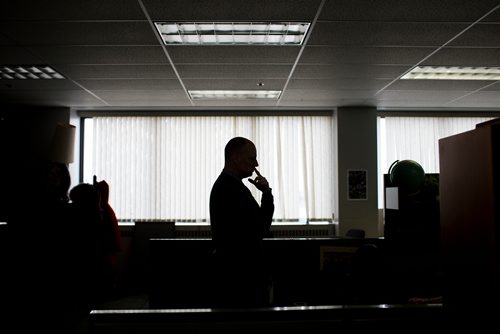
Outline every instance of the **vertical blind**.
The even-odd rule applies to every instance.
[[[379,159],[382,163],[380,168],[386,174],[390,166],[395,160],[400,160],[409,159],[417,161],[424,169],[428,173],[439,173],[439,139],[474,129],[477,124],[492,119],[488,117],[387,117],[378,119],[386,123],[380,127],[382,140],[380,153],[385,153],[383,157],[379,156]]]
[[[275,197],[275,220],[328,220],[331,216],[334,199],[332,190],[333,178],[333,129],[331,116],[173,116],[147,117],[114,117],[95,117],[90,120],[92,126],[86,126],[91,132],[85,145],[84,162],[89,166],[85,168],[84,180],[90,180],[94,174],[99,180],[104,179],[110,184],[110,202],[120,219],[132,221],[166,219],[180,221],[209,221],[208,207],[210,191],[213,183],[223,169],[225,143],[234,136],[242,136],[251,139],[256,145],[259,170],[269,181]],[[244,181],[259,202],[261,193],[252,185]]]
[[[401,117],[389,116],[391,117],[378,118],[379,148],[378,156],[379,166],[379,208],[383,203],[383,185],[382,176],[387,173],[392,163],[397,160],[401,160],[410,159],[418,162],[423,168],[426,173],[439,173],[439,139],[474,129],[477,124],[493,119],[490,117],[419,117],[415,116],[407,117]]]

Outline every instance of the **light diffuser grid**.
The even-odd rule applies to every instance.
[[[252,22],[208,22],[200,23],[188,22],[184,23],[180,22],[155,22],[157,29],[166,45],[301,45],[309,28],[310,23],[304,22],[272,23]]]
[[[281,90],[188,90],[191,99],[195,100],[216,99],[278,99],[281,93]]]
[[[470,67],[448,66],[417,66],[400,79],[448,80],[500,80],[500,67]]]
[[[45,65],[0,65],[0,79],[14,80],[17,79],[23,80],[30,79],[65,79],[63,75],[54,70],[52,67]]]

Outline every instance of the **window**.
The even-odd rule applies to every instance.
[[[417,161],[423,168],[426,173],[439,173],[439,139],[474,129],[476,124],[492,119],[492,117],[428,117],[410,116],[406,117],[394,116],[378,117],[378,142],[379,186],[379,208],[383,208],[384,204],[383,199],[383,174],[387,174],[391,164],[397,160],[411,159]]]
[[[294,221],[331,220],[333,203],[333,135],[332,116],[169,116],[147,117],[102,117],[85,118],[84,151],[84,182],[91,182],[94,174],[98,180],[105,179],[110,185],[110,202],[121,221],[168,219],[183,221],[204,222],[209,220],[208,204],[210,191],[213,183],[223,168],[224,160],[224,147],[228,140],[235,136],[247,137],[256,144],[261,173],[270,181],[275,197],[275,221]],[[249,185],[256,199],[260,202],[260,192]]]

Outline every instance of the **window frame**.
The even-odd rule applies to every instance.
[[[84,183],[85,153],[85,125],[86,119],[92,118],[96,116],[138,116],[142,117],[146,116],[327,116],[335,119],[335,110],[329,109],[319,109],[317,110],[287,110],[283,111],[269,110],[240,110],[234,111],[209,110],[205,111],[193,110],[186,111],[180,110],[160,111],[156,110],[138,111],[108,110],[104,111],[98,110],[78,110],[77,113],[80,118],[80,124],[81,128],[80,135],[80,156],[79,181]],[[325,223],[329,224],[334,223],[332,214],[332,218],[319,219],[314,218],[303,221],[286,221],[282,219],[275,219],[274,224],[283,225],[289,224],[294,225],[298,224],[313,225],[317,225]],[[336,187],[332,187],[332,195],[335,199],[333,202],[337,200],[335,192]],[[337,151],[332,142],[331,152],[332,156]],[[332,211],[335,210],[336,203],[332,203]],[[332,137],[334,134],[334,128],[332,123]],[[332,164],[337,158],[332,157]],[[201,224],[208,224],[208,222],[201,222]]]

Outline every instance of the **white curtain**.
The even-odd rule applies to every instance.
[[[333,157],[335,153],[332,147],[333,130],[332,117],[328,116],[179,116],[163,117],[94,117],[86,128],[90,130],[92,138],[84,142],[93,149],[85,148],[84,164],[86,163],[84,181],[89,182],[95,174],[98,180],[105,179],[110,185],[110,202],[121,220],[143,220],[172,219],[178,221],[209,221],[208,202],[212,184],[222,170],[224,162],[224,147],[228,140],[235,136],[247,137],[256,144],[260,172],[268,179],[273,190],[276,208],[274,218],[278,220],[310,220],[331,218],[334,199],[332,190],[333,176]],[[261,193],[244,180],[259,202]]]
[[[439,173],[439,139],[474,129],[477,124],[492,119],[492,117],[403,117],[387,116],[383,118],[378,117],[379,140],[378,144],[379,148],[378,154],[379,174],[379,207],[383,206],[383,182],[382,175],[387,174],[391,164],[395,161],[409,159],[416,161],[421,165],[426,173]]]

